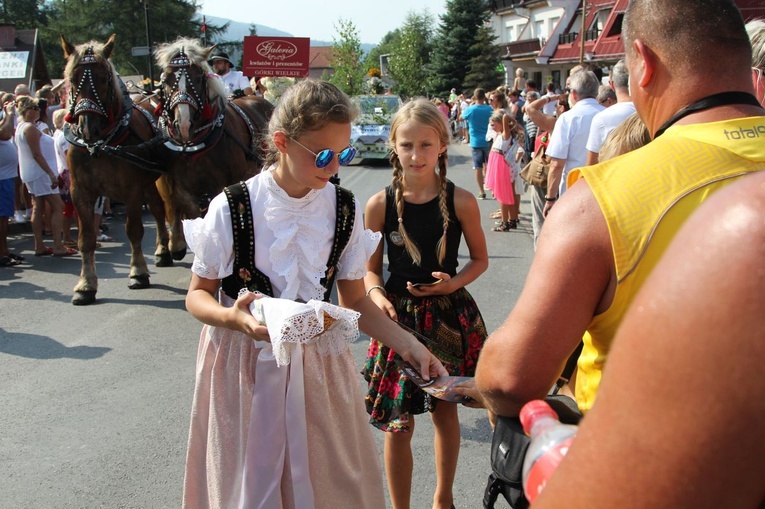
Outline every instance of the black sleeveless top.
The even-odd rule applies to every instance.
[[[447,205],[450,220],[447,232],[446,256],[443,265],[439,265],[436,246],[443,232],[443,221],[440,211],[438,196],[426,203],[420,204],[404,203],[403,223],[407,232],[419,248],[421,255],[421,265],[417,267],[405,249],[398,233],[398,220],[395,203],[395,192],[392,186],[386,187],[386,206],[384,235],[387,246],[388,268],[390,275],[385,285],[387,291],[398,294],[406,293],[406,282],[419,283],[434,282],[431,272],[438,271],[447,273],[452,277],[456,275],[459,245],[462,235],[462,228],[456,216],[454,204],[454,184],[447,180]]]

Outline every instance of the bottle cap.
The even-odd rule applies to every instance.
[[[557,413],[552,409],[548,403],[543,400],[532,400],[524,405],[520,413],[519,417],[525,432],[529,435],[533,423],[539,418],[545,416],[558,419]]]

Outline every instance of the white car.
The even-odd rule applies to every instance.
[[[351,98],[359,107],[361,115],[353,122],[351,132],[351,143],[357,151],[354,163],[363,159],[389,159],[390,149],[389,143],[390,125],[393,117],[403,103],[399,96],[393,95],[364,95]]]

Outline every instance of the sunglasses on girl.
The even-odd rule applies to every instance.
[[[315,166],[320,169],[327,167],[335,157],[335,152],[331,149],[325,149],[321,150],[317,153],[306,147],[296,140],[294,139],[290,139],[301,147],[315,156]],[[356,150],[353,146],[348,146],[337,154],[338,162],[340,166],[347,166],[355,158]]]

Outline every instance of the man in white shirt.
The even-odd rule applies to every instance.
[[[248,78],[244,76],[242,72],[234,70],[234,65],[229,58],[227,53],[220,51],[212,55],[209,62],[214,72],[224,81],[229,97],[236,97],[242,95],[253,95],[253,91],[250,85]]]
[[[593,118],[586,146],[587,150],[587,165],[598,164],[600,149],[608,135],[622,122],[636,111],[629,93],[629,74],[623,58],[612,69],[609,84],[616,94],[617,103],[599,113]]]
[[[556,112],[557,104],[557,100],[555,101],[552,100],[553,97],[557,99],[558,96],[555,92],[555,83],[549,82],[546,87],[546,92],[545,96],[550,98],[547,102],[542,108],[542,112],[547,115],[551,116],[555,116]]]
[[[546,216],[556,200],[567,190],[566,182],[567,176],[571,169],[582,167],[586,165],[587,155],[586,145],[593,117],[605,109],[595,99],[600,85],[599,81],[592,71],[582,70],[570,76],[567,81],[567,86],[570,90],[568,99],[571,109],[560,116],[556,122],[546,154],[552,158],[548,178],[548,185],[543,214]]]

